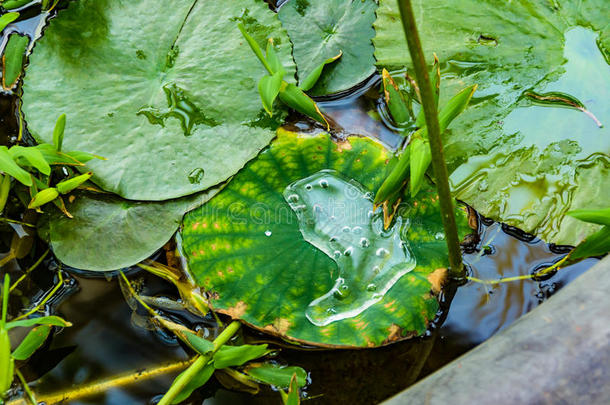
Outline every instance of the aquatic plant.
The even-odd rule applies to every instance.
[[[31,390],[19,369],[15,367],[14,362],[27,360],[41,347],[51,332],[53,326],[68,327],[72,324],[57,316],[43,316],[30,318],[30,315],[35,314],[54,294],[62,284],[63,280],[60,272],[57,286],[42,300],[33,308],[26,313],[7,322],[9,293],[16,288],[21,279],[12,285],[10,283],[10,276],[5,274],[2,286],[0,321],[0,404],[3,403],[15,377],[17,376],[31,404],[37,403]],[[14,350],[11,350],[11,343],[8,331],[18,327],[26,328],[34,326],[21,341]]]

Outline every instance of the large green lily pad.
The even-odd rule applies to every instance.
[[[337,61],[325,67],[322,76],[309,93],[313,95],[322,95],[339,92],[350,88],[364,80],[375,72],[372,39],[375,34],[372,25],[375,20],[375,10],[377,6],[373,0],[290,0],[280,8],[279,17],[288,32],[294,48],[293,55],[297,65],[299,81],[304,79],[323,62],[343,51],[342,57]]]
[[[236,26],[241,21],[260,44],[265,47],[267,37],[274,37],[278,53],[290,78],[295,70],[291,55],[291,44],[277,17],[262,0],[199,1],[195,0],[176,0],[171,3],[147,0],[119,1],[80,0],[72,3],[53,20],[36,46],[26,72],[23,89],[23,109],[29,130],[38,141],[50,142],[56,117],[63,112],[69,116],[64,147],[99,154],[108,161],[90,161],[86,169],[94,172],[93,180],[101,187],[129,199],[144,200],[165,200],[195,193],[220,183],[235,173],[273,139],[276,123],[265,116],[255,82],[266,73]]]
[[[219,188],[215,187],[202,193],[174,200],[159,202],[140,202],[125,200],[109,194],[82,192],[76,194],[73,202],[66,202],[66,208],[75,218],[68,217],[51,205],[46,208],[40,233],[49,243],[55,255],[62,263],[79,269],[93,271],[109,271],[129,267],[147,258],[168,242],[180,225],[184,213],[204,203],[217,193]]]
[[[325,240],[314,233],[336,230],[337,224],[328,222],[305,231],[310,219],[297,215],[299,208],[293,193],[320,192],[324,184],[311,176],[334,172],[346,181],[355,181],[350,198],[357,199],[377,189],[386,175],[390,152],[371,139],[354,137],[338,143],[325,134],[306,136],[279,130],[277,139],[253,161],[246,165],[223,190],[208,203],[185,216],[182,237],[184,251],[192,276],[211,296],[211,305],[215,310],[243,320],[255,327],[290,340],[328,347],[343,346],[377,346],[423,333],[438,308],[437,298],[430,292],[438,283],[443,268],[447,268],[447,255],[435,190],[429,185],[420,194],[421,198],[402,207],[400,211],[400,236],[408,246],[404,265],[411,266],[380,299],[354,316],[330,322],[326,319],[316,323],[310,311],[312,302],[328,293],[341,275],[352,291],[362,292],[361,278],[344,272],[342,257],[335,262],[325,251]],[[354,213],[350,201],[336,199],[337,217],[347,211],[349,225],[358,212]],[[372,248],[367,257],[385,254],[378,246],[388,241],[375,237],[360,246]],[[467,228],[464,211],[457,211],[462,234]],[[351,253],[352,257],[362,253],[356,247]],[[314,185],[302,184],[307,177]],[[400,263],[390,271],[401,271]]]
[[[577,244],[597,228],[565,216],[570,209],[603,208],[610,197],[610,189],[599,186],[609,182],[608,172],[610,148],[610,66],[610,27],[606,17],[610,12],[610,4],[605,0],[577,1],[554,1],[532,0],[513,2],[498,0],[415,0],[414,6],[424,47],[431,62],[431,52],[437,52],[442,64],[441,104],[466,85],[480,84],[470,106],[452,125],[445,135],[446,156],[453,171],[451,180],[456,196],[486,215],[518,227],[557,244]],[[379,65],[392,69],[410,65],[396,1],[380,1],[374,42]],[[578,110],[579,103],[588,113]]]

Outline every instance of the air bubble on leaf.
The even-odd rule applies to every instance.
[[[272,235],[272,231],[268,230],[265,231],[265,236],[270,237]]]
[[[188,178],[189,182],[192,184],[200,184],[203,179],[205,173],[203,168],[196,168],[189,173]]]
[[[444,240],[445,238],[445,234],[442,232],[437,232],[434,236],[435,239],[438,240]]]
[[[360,239],[360,246],[364,247],[365,248],[370,246],[370,243],[368,239],[363,237],[363,238]]]

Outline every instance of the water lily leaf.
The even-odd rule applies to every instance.
[[[465,85],[480,84],[469,107],[445,134],[445,150],[452,174],[451,183],[456,196],[485,215],[536,234],[550,242],[575,245],[596,231],[596,227],[565,216],[568,210],[603,207],[610,198],[610,189],[598,186],[609,182],[610,126],[610,65],[610,27],[605,16],[610,12],[610,5],[605,0],[551,2],[540,0],[509,2],[498,0],[414,0],[420,34],[429,61],[435,51],[441,62],[441,103]],[[375,45],[378,64],[389,69],[411,66],[396,1],[382,0],[377,12]]]
[[[168,8],[166,3],[145,0],[123,1],[84,0],[72,3],[52,21],[31,55],[23,90],[23,110],[29,129],[37,140],[50,143],[57,113],[67,113],[68,119],[63,149],[88,151],[106,157],[106,161],[90,161],[82,171],[94,171],[93,181],[103,188],[129,199],[158,201],[192,194],[218,184],[234,174],[273,138],[276,121],[268,119],[260,104],[256,83],[266,73],[237,27],[241,21],[260,46],[266,46],[268,36],[274,38],[275,50],[283,63],[288,82],[295,70],[291,55],[291,44],[277,17],[262,0],[235,0],[216,2],[176,0]]]
[[[278,14],[291,39],[294,49],[293,54],[297,65],[299,82],[303,81],[325,61],[343,52],[341,58],[325,67],[321,76],[309,93],[313,95],[323,95],[338,92],[350,88],[364,80],[375,71],[374,65],[373,48],[371,40],[375,34],[372,25],[375,19],[376,3],[372,0],[291,0],[281,7]]]
[[[420,191],[418,200],[400,208],[394,227],[382,236],[379,210],[371,218],[372,192],[378,188],[387,173],[387,163],[391,155],[384,147],[370,139],[353,137],[337,144],[326,133],[311,137],[279,130],[277,139],[253,161],[238,173],[224,190],[204,206],[186,215],[182,235],[184,252],[194,279],[211,294],[211,307],[217,311],[241,319],[255,327],[290,340],[328,347],[344,346],[353,347],[377,346],[423,333],[439,306],[431,292],[447,265],[446,248],[435,191],[427,182]],[[323,193],[326,178],[318,177],[309,183],[305,180],[320,175],[329,177],[327,188],[334,192],[336,184],[346,184],[344,196],[337,194],[336,207],[352,231],[335,237],[323,237],[326,232],[334,232],[342,223],[327,217],[311,217],[311,210],[299,211],[299,202],[291,195],[298,194],[306,206],[304,192]],[[328,292],[346,293],[337,283],[349,286],[354,299],[346,298],[342,301],[349,306],[338,311],[316,311],[333,301]],[[347,247],[336,261],[328,255],[328,248],[352,238],[358,239],[358,245]],[[350,267],[348,257],[366,261],[365,254],[372,260],[359,268]],[[467,228],[464,212],[457,211],[462,235]],[[333,193],[330,198],[313,204],[332,204]],[[339,314],[349,315],[355,312],[359,314],[339,319],[332,316]],[[352,223],[361,220],[361,227]],[[369,286],[372,278],[377,284]]]
[[[78,193],[73,202],[67,202],[66,208],[74,217],[70,218],[57,210],[46,209],[41,232],[44,239],[48,240],[56,257],[65,264],[80,269],[94,271],[109,271],[128,267],[144,260],[160,248],[170,239],[177,229],[185,212],[205,202],[216,193],[218,189],[214,188],[202,193],[179,199],[161,202],[139,202],[126,200],[111,195],[95,193]]]

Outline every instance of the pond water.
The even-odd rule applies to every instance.
[[[401,342],[377,349],[359,350],[294,350],[279,341],[246,328],[243,338],[249,343],[272,342],[283,347],[276,359],[279,363],[303,366],[309,373],[310,384],[304,389],[310,404],[325,403],[366,404],[379,401],[400,391],[484,341],[541,303],[595,263],[596,259],[588,259],[575,265],[561,269],[543,281],[523,280],[492,285],[469,282],[458,289],[449,288],[443,302],[451,302],[450,310],[443,309],[425,337]],[[25,372],[26,378],[34,380],[46,372],[32,387],[43,395],[136,370],[145,370],[188,359],[189,355],[172,335],[152,327],[147,321],[144,312],[135,313],[125,301],[116,278],[75,271],[63,294],[50,304],[49,310],[55,309],[75,325],[59,332],[29,364]],[[552,264],[564,257],[568,249],[550,245],[517,229],[479,217],[479,240],[467,249],[464,258],[471,276],[485,280],[491,280],[528,274]],[[379,78],[373,77],[354,94],[321,103],[332,119],[342,127],[336,135],[357,134],[367,136],[382,134],[385,145],[398,147],[401,140],[380,120],[378,93]],[[145,380],[137,384],[109,389],[105,393],[72,402],[81,404],[155,403],[171,384],[176,371]],[[257,397],[228,390],[214,377],[193,399],[191,403],[220,404],[280,403],[278,393],[263,388]],[[131,268],[132,278],[142,280],[143,294],[157,297],[179,299],[174,287],[146,273]],[[217,333],[214,319],[198,319],[183,310],[164,310],[163,315],[194,328],[203,328],[211,338]],[[41,267],[33,275],[28,294],[36,296],[53,285],[52,276]],[[25,268],[47,248],[35,239],[35,253],[19,262]],[[314,132],[320,130],[314,123],[298,119],[288,126]],[[46,269],[53,270],[58,266],[51,258],[44,262]],[[2,102],[12,106],[10,98],[3,97]],[[371,376],[375,376],[375,383],[371,384]]]
[[[472,282],[445,292],[443,308],[425,336],[375,349],[361,350],[295,350],[283,343],[246,327],[243,338],[247,343],[272,342],[282,348],[275,360],[281,364],[299,365],[309,372],[310,383],[304,390],[308,399],[305,403],[368,404],[387,398],[441,367],[487,339],[541,303],[594,264],[597,259],[588,259],[549,275],[544,281],[524,280],[491,285]],[[189,359],[190,355],[172,335],[151,326],[142,311],[135,312],[125,300],[116,277],[103,277],[73,270],[60,294],[46,306],[48,311],[56,311],[75,325],[60,331],[30,361],[24,371],[26,377],[41,396],[136,370],[148,370]],[[553,264],[565,256],[567,248],[548,244],[517,229],[479,217],[478,239],[465,250],[464,259],[471,276],[485,280],[527,275]],[[396,134],[386,120],[378,90],[380,79],[374,75],[359,87],[339,97],[321,100],[319,104],[328,113],[335,127],[334,136],[341,137],[353,134],[375,138],[392,150],[400,148],[404,139]],[[383,257],[366,264],[371,270],[377,266],[384,279],[356,283],[355,300],[348,307],[337,310],[337,294],[345,284],[353,289],[354,280],[344,278],[330,293],[311,304],[322,309],[323,315],[312,315],[313,321],[323,325],[333,316],[342,316],[354,310],[364,311],[375,295],[391,287],[396,276],[411,269],[410,265],[395,269],[394,262]],[[170,385],[177,372],[162,373],[133,385],[110,388],[103,393],[72,402],[78,404],[155,403]],[[281,403],[278,393],[264,387],[257,397],[228,390],[221,376],[214,378],[193,396],[190,403],[221,404]],[[390,245],[379,242],[381,232],[354,236],[339,251],[341,257],[350,256],[345,265],[358,267],[363,255],[358,249],[384,249],[403,258],[411,258],[399,239],[394,238],[391,231],[384,237]],[[20,268],[28,268],[48,247],[21,227],[4,229],[1,235],[2,251],[7,251],[13,240],[12,229],[20,230],[22,243],[34,245],[32,252],[6,270],[17,278]],[[15,298],[27,303],[27,297],[39,298],[52,287],[57,263],[48,257],[24,285],[23,296]],[[173,286],[136,269],[130,269],[130,278],[141,280],[142,292],[164,302],[164,298],[179,299]],[[3,144],[16,137],[15,97],[1,96],[0,101],[0,117]],[[197,319],[186,311],[164,309],[163,314],[173,320],[205,331],[204,336],[214,337],[218,331],[214,318]],[[333,227],[315,227],[303,233],[315,246],[332,255],[337,248],[328,239],[339,232]],[[569,32],[567,52],[587,51],[580,45],[592,39],[584,29]],[[322,129],[312,121],[293,116],[287,127],[314,134]],[[39,28],[39,16],[20,23],[18,29],[33,33]],[[317,177],[291,186],[290,193],[301,193],[308,184],[325,180]],[[517,110],[515,114],[533,114],[537,106]],[[343,181],[326,173],[326,181]],[[367,205],[356,209],[367,213],[371,208]],[[344,254],[350,246],[356,249],[348,255]],[[570,79],[568,64],[565,79]],[[361,244],[364,237],[368,246]]]

